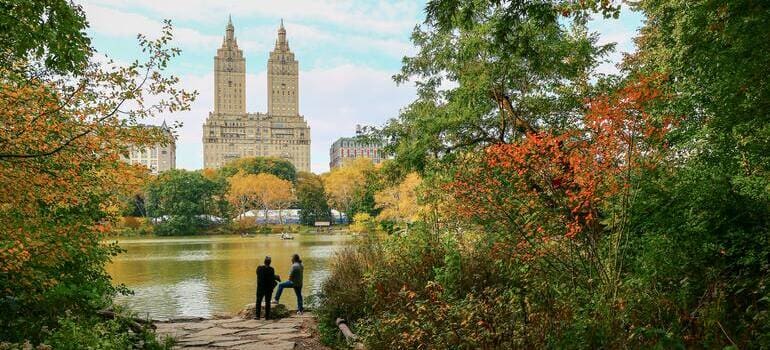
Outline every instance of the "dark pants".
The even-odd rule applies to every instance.
[[[270,299],[272,295],[273,290],[271,289],[267,290],[263,290],[257,289],[256,296],[255,315],[255,319],[259,319],[261,311],[261,304],[263,300],[265,304],[265,320],[270,319],[270,311],[271,303]]]

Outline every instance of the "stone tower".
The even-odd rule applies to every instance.
[[[245,106],[245,61],[242,51],[238,47],[232,22],[228,20],[224,40],[215,57],[215,93],[214,110],[210,112],[203,126],[203,146],[204,168],[219,168],[236,159],[246,157],[272,157],[290,161],[298,171],[310,171],[310,129],[305,119],[298,111],[298,63],[289,48],[282,20],[278,32],[275,49],[271,52],[268,62],[268,113],[247,113]]]
[[[234,27],[229,17],[224,39],[222,45],[217,51],[215,58],[214,70],[215,76],[215,90],[214,113],[242,114],[246,114],[245,81],[245,61],[242,50],[238,48],[237,40],[234,35]]]
[[[299,115],[298,104],[299,99],[298,94],[298,62],[289,48],[289,44],[286,35],[286,31],[283,24],[283,20],[281,20],[275,47],[270,53],[267,66],[268,114],[275,116],[294,116]]]

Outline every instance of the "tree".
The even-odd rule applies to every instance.
[[[400,223],[406,224],[407,226],[419,217],[421,211],[421,207],[418,203],[418,195],[417,188],[421,183],[421,179],[418,174],[413,172],[407,175],[402,182],[378,192],[374,196],[377,206],[381,211],[376,218],[381,221],[394,221]]]
[[[200,228],[211,223],[210,215],[226,215],[223,211],[225,198],[226,183],[213,181],[206,178],[199,172],[183,170],[171,170],[161,174],[149,184],[146,190],[147,196],[147,207],[149,215],[160,220],[156,231],[160,234],[167,234],[176,235],[193,233]]]
[[[331,213],[326,195],[323,181],[321,177],[312,173],[304,172],[300,172],[298,176],[296,193],[297,195],[297,204],[300,210],[300,222],[304,225],[312,226],[316,221],[331,221]]]
[[[376,230],[377,224],[376,220],[367,213],[362,212],[354,215],[352,222],[350,226],[350,230],[357,233],[374,233]]]
[[[0,66],[9,68],[23,61],[31,61],[38,62],[46,69],[59,73],[78,73],[86,67],[93,53],[91,46],[90,38],[86,35],[87,22],[82,7],[69,1],[61,0],[57,1],[4,1],[0,2],[3,15],[0,19],[0,42],[3,48],[3,53],[0,57]]]
[[[288,208],[294,202],[295,198],[291,181],[281,179],[274,175],[265,173],[260,173],[256,175],[246,175],[253,176],[253,180],[249,181],[253,184],[253,189],[256,207],[260,208],[264,211],[265,219],[265,223],[268,223],[268,210],[273,209],[279,210],[279,217],[283,225],[283,220],[281,210]]]
[[[37,343],[46,334],[41,328],[56,329],[57,319],[67,312],[74,317],[92,314],[95,310],[108,306],[114,294],[124,290],[113,286],[103,266],[121,249],[115,244],[105,244],[103,240],[120,213],[120,198],[130,194],[136,168],[119,160],[129,144],[147,145],[159,142],[163,137],[138,126],[139,122],[160,113],[169,113],[187,108],[196,95],[177,88],[178,79],[164,74],[163,70],[180,51],[167,47],[172,37],[169,22],[158,39],[152,40],[140,35],[139,43],[147,58],[123,66],[91,60],[93,51],[83,31],[87,23],[79,7],[64,1],[5,2],[0,4],[3,9],[0,24],[3,55],[0,61],[0,184],[0,221],[3,225],[0,241],[0,307],[4,311],[0,317],[0,339],[14,342],[25,338]]]
[[[382,133],[390,143],[387,148],[402,166],[422,172],[429,169],[433,161],[440,159],[450,162],[458,153],[481,149],[492,144],[512,142],[541,129],[559,128],[572,124],[580,114],[584,97],[590,93],[589,78],[602,57],[612,49],[612,45],[597,45],[597,35],[586,32],[585,23],[588,14],[594,9],[613,14],[618,9],[607,1],[484,1],[430,1],[426,7],[427,17],[424,24],[413,31],[412,40],[419,50],[415,56],[405,58],[401,72],[394,77],[399,84],[415,78],[419,97],[403,110],[400,116],[387,124]]]
[[[296,182],[297,176],[296,170],[292,163],[287,160],[269,157],[252,157],[248,158],[239,158],[228,163],[218,170],[223,177],[230,177],[241,171],[247,174],[254,174],[265,173],[274,175],[281,179]]]
[[[227,179],[229,186],[227,197],[231,204],[238,209],[238,218],[240,219],[250,208],[255,207],[259,200],[257,190],[258,186],[257,179],[258,181],[257,175],[244,173],[243,171],[240,171]]]
[[[363,158],[359,158],[340,167],[333,169],[322,177],[329,198],[330,204],[350,217],[352,207],[356,199],[361,197],[361,193],[365,193],[364,188],[368,175],[374,171],[374,166],[370,159]]]
[[[770,304],[761,300],[770,300],[770,290],[766,283],[770,270],[768,245],[770,221],[770,134],[770,42],[756,39],[770,36],[770,6],[767,2],[746,0],[730,1],[701,0],[688,2],[668,1],[639,1],[633,5],[645,14],[646,20],[636,40],[639,50],[627,58],[624,65],[629,74],[660,74],[669,77],[659,85],[671,97],[660,102],[656,112],[681,115],[682,119],[671,139],[671,148],[679,153],[666,170],[653,174],[633,203],[633,211],[645,214],[631,217],[630,226],[641,236],[632,242],[638,247],[632,251],[639,283],[654,292],[651,297],[657,300],[670,300],[680,306],[660,316],[671,320],[669,329],[682,329],[677,336],[687,347],[770,347]],[[683,280],[694,281],[683,286],[676,283]]]

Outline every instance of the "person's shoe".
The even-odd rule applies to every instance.
[[[299,310],[298,310],[296,314],[298,315],[302,315],[303,313],[303,311]]]
[[[274,300],[271,301],[271,304],[278,304],[279,302],[279,301],[274,299]]]

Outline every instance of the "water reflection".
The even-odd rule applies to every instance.
[[[210,317],[214,312],[234,312],[254,300],[255,286],[255,270],[267,254],[271,256],[276,273],[283,279],[287,278],[292,254],[299,253],[305,266],[303,295],[307,296],[316,292],[328,274],[328,259],[339,249],[349,242],[349,237],[342,235],[295,235],[295,240],[281,240],[278,235],[267,235],[250,238],[214,236],[189,238],[163,238],[125,239],[118,243],[128,251],[115,259],[107,268],[116,283],[123,283],[134,291],[134,295],[119,298],[119,302],[125,303],[143,316],[148,315],[152,318],[164,318],[182,316]],[[296,303],[292,290],[287,290],[280,301],[295,309]]]

